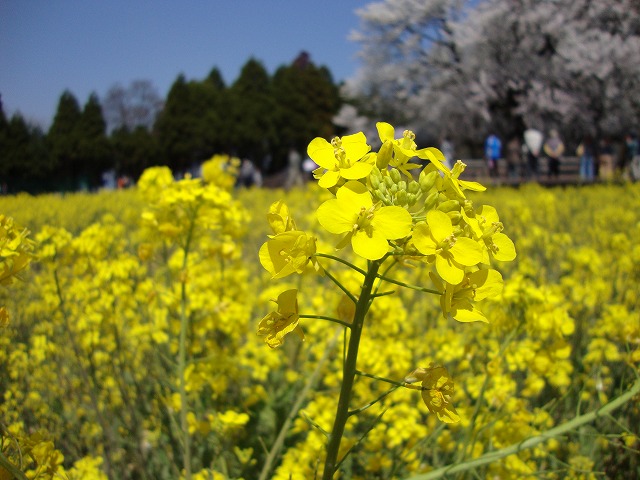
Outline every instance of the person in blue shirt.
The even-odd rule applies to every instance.
[[[497,178],[499,174],[498,171],[498,161],[501,157],[502,144],[499,138],[494,134],[490,134],[487,138],[485,142],[485,159],[486,159],[489,172],[489,176],[493,178]]]

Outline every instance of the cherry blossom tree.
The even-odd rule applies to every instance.
[[[415,130],[448,135],[460,140],[478,139],[490,130],[504,136],[519,135],[528,127],[543,129],[560,128],[567,136],[576,138],[585,133],[597,135],[620,135],[640,125],[640,4],[635,0],[596,2],[588,0],[486,0],[481,2],[454,0],[385,0],[360,9],[361,28],[351,36],[362,45],[363,68],[346,86],[346,95],[369,98],[373,114],[391,116],[412,126]]]

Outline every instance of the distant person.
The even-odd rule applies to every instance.
[[[445,164],[447,168],[451,170],[453,165],[454,151],[453,143],[445,136],[442,139],[440,143],[440,149],[443,154],[445,158]]]
[[[537,179],[539,172],[539,158],[541,151],[543,140],[543,134],[539,130],[531,128],[533,129],[527,129],[524,133],[524,138],[526,149],[526,169],[525,176],[528,178],[532,178]]]
[[[625,153],[621,161],[620,168],[622,176],[627,177],[632,175],[631,167],[632,167],[634,159],[640,155],[640,144],[638,139],[635,134],[630,133],[625,136]]]
[[[507,178],[517,178],[519,169],[522,148],[519,140],[517,136],[514,136],[507,144],[505,150],[505,158],[507,169]]]
[[[576,154],[580,159],[580,167],[579,174],[582,181],[592,182],[594,180],[595,172],[594,165],[595,167],[595,150],[593,140],[590,135],[586,135],[577,148]]]
[[[633,139],[635,139],[635,149],[628,149],[628,155],[630,155],[630,160],[629,171],[631,179],[635,181],[640,181],[640,143],[636,134],[632,134]]]
[[[244,158],[241,163],[240,169],[238,177],[238,186],[248,188],[254,185],[255,179],[255,175],[256,169],[251,160]]]
[[[599,143],[597,160],[598,164],[598,177],[603,180],[608,181],[612,180],[614,175],[614,150],[609,138],[602,138]]]
[[[560,166],[562,155],[564,154],[565,148],[564,144],[560,138],[558,131],[556,129],[552,129],[549,134],[549,138],[545,141],[543,148],[544,152],[548,159],[548,178],[555,177],[556,179],[559,175]]]
[[[498,161],[501,156],[502,144],[499,138],[494,134],[490,134],[485,141],[485,160],[486,160],[489,172],[489,176],[493,178],[498,178]]]
[[[289,189],[295,186],[302,186],[303,184],[301,169],[302,158],[300,154],[296,149],[292,147],[289,151],[288,156],[288,162],[287,177],[285,183],[285,188]]]

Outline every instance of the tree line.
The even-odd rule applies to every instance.
[[[287,153],[292,147],[303,153],[310,138],[317,136],[328,137],[335,133],[332,119],[341,106],[339,89],[327,67],[315,65],[304,51],[289,65],[282,65],[271,76],[260,61],[252,58],[245,63],[237,79],[230,85],[226,85],[218,69],[214,67],[205,79],[189,81],[182,73],[174,81],[165,99],[161,99],[149,81],[135,81],[128,87],[114,85],[102,101],[93,92],[82,107],[71,91],[62,92],[51,126],[47,132],[27,122],[18,112],[8,119],[0,104],[0,180],[3,191],[16,192],[66,191],[81,188],[95,189],[101,185],[103,172],[110,171],[136,179],[145,168],[154,165],[166,165],[176,172],[184,172],[216,153],[227,153],[250,160],[267,175],[286,167]]]

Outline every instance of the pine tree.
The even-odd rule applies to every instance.
[[[55,116],[47,135],[47,142],[55,170],[55,180],[59,183],[59,187],[63,189],[76,189],[82,163],[79,148],[80,144],[79,127],[82,115],[79,104],[75,96],[70,91],[64,91],[60,98]]]
[[[79,156],[81,161],[80,171],[88,183],[88,187],[96,187],[100,185],[102,172],[112,166],[110,159],[110,149],[109,142],[106,135],[106,123],[103,114],[101,105],[96,94],[92,93],[85,105],[77,127]]]
[[[273,79],[273,97],[277,106],[277,115],[276,122],[278,134],[278,159],[286,158],[286,153],[290,147],[296,148],[300,153],[304,153],[309,139],[319,136],[327,139],[334,134],[332,119],[337,112],[340,102],[338,88],[333,83],[330,72],[324,67],[318,67],[312,63],[307,54],[303,51],[291,65],[280,67],[276,72]]]
[[[277,133],[275,129],[275,104],[272,94],[270,78],[264,66],[258,61],[252,58],[245,63],[239,76],[229,89],[229,120],[232,130],[228,133],[236,155],[247,158],[260,165],[277,140]]]

